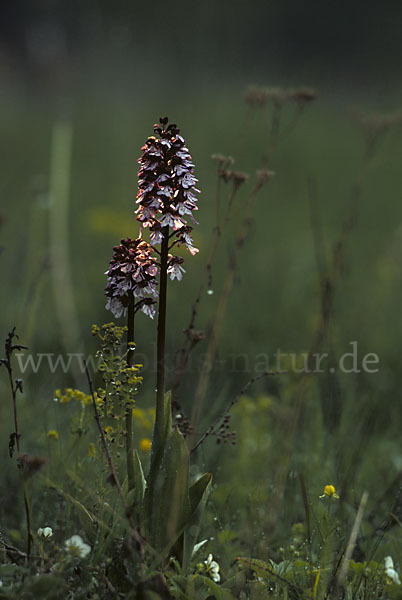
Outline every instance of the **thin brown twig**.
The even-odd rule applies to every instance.
[[[263,184],[257,183],[250,195],[246,214],[241,222],[239,230],[230,259],[229,266],[215,314],[206,354],[204,360],[204,367],[202,370],[196,390],[191,420],[192,425],[195,431],[198,425],[211,373],[211,367],[214,361],[224,321],[224,316],[226,312],[227,306],[233,286],[240,253],[245,243],[250,230],[250,226],[252,222],[251,217],[256,197]],[[192,446],[191,435],[189,441],[189,446]]]
[[[215,357],[218,342],[223,323],[223,320],[230,294],[234,283],[238,260],[238,255],[243,247],[250,229],[251,218],[255,200],[260,190],[269,178],[259,178],[251,193],[247,201],[247,208],[246,213],[240,224],[238,236],[237,235],[228,270],[220,300],[217,308],[204,364],[208,367],[212,364]],[[280,116],[282,103],[279,101],[274,103],[274,107],[269,135],[268,149],[262,160],[264,166],[268,164],[277,144],[280,128]],[[202,406],[207,389],[211,369],[207,368],[202,371],[197,389],[191,421],[194,429],[197,428],[199,418],[202,410]],[[196,315],[197,305],[195,305],[195,313]],[[189,444],[191,448],[191,438]]]
[[[217,227],[217,232],[215,240],[206,264],[204,275],[199,290],[199,292],[192,307],[192,312],[189,326],[184,330],[186,338],[182,346],[176,354],[179,358],[180,363],[177,371],[175,383],[172,387],[174,400],[178,390],[184,370],[191,352],[195,345],[191,339],[191,333],[194,329],[195,322],[202,293],[211,270],[212,263],[223,230],[229,221],[229,217],[235,217],[241,208],[240,206],[232,215],[228,209],[225,221],[222,227]],[[280,128],[280,117],[282,106],[282,102],[274,102],[274,107],[268,139],[268,147],[267,152],[262,158],[263,166],[268,164],[279,140]],[[246,238],[249,229],[250,221],[250,217],[254,201],[258,193],[263,186],[263,182],[259,180],[247,200],[247,207],[246,215],[241,224],[240,229],[240,233],[237,238],[236,250],[242,247]],[[222,300],[223,312],[225,312],[227,302],[234,279],[234,273],[237,263],[237,257],[231,259],[230,271],[227,276],[224,288],[224,295],[228,297]],[[210,348],[214,354],[216,342],[213,338],[210,343]],[[215,317],[215,324],[212,330],[214,332],[217,326],[217,320]],[[221,316],[222,311],[218,308],[217,313]],[[298,118],[290,125],[293,127]],[[302,111],[298,111],[297,116],[300,116]],[[210,358],[210,352],[208,352],[208,361]],[[237,191],[235,185],[233,190]]]
[[[103,573],[103,578],[107,588],[114,598],[121,598],[120,594],[118,593],[116,589],[107,577]]]
[[[280,120],[282,107],[282,103],[276,101],[274,104],[270,129],[267,150],[262,159],[262,167],[267,168],[271,160],[273,153],[278,141],[280,129]]]
[[[128,487],[129,491],[135,487],[134,468],[133,441],[133,418],[132,405],[129,399],[126,405],[125,410],[126,434],[126,459],[128,483]],[[134,351],[133,347],[134,343],[135,304],[133,295],[131,293],[129,300],[127,322],[127,363],[129,367],[132,367],[134,363]]]
[[[296,109],[294,115],[283,129],[278,135],[277,140],[277,144],[281,143],[291,132],[304,112],[306,105],[304,104],[299,104]]]
[[[22,380],[14,380],[12,362],[12,358],[14,350],[24,350],[28,349],[26,346],[14,343],[14,338],[18,339],[18,336],[15,332],[15,326],[9,333],[5,342],[5,359],[0,360],[0,365],[4,364],[7,369],[12,397],[14,424],[14,431],[10,436],[9,449],[10,459],[13,455],[15,445],[20,458],[21,454],[20,439],[21,435],[19,431],[17,404],[17,392],[23,393],[23,384]],[[20,462],[19,466],[23,488],[24,504],[27,528],[27,547],[26,560],[29,561],[31,550],[32,537],[31,530],[31,520],[29,499],[22,471],[24,463]]]
[[[14,554],[20,558],[24,559],[25,561],[27,558],[27,554],[14,546],[8,544],[0,537],[0,543],[7,553]]]
[[[176,378],[172,388],[174,394],[179,387],[189,356],[193,347],[191,336],[191,332],[194,328],[200,302],[207,283],[210,277],[212,263],[219,245],[219,243],[226,228],[232,217],[232,210],[236,194],[240,187],[234,183],[229,199],[227,208],[222,226],[217,225],[215,238],[209,253],[197,295],[192,306],[190,321],[185,331],[186,337],[181,348],[175,353],[179,358],[179,365],[176,372]],[[219,177],[218,186],[220,181]]]
[[[108,465],[122,503],[125,509],[127,509],[127,503],[122,491],[117,475],[105,437],[104,431],[102,426],[101,419],[96,402],[93,383],[92,379],[89,372],[86,360],[84,358],[84,365],[89,387],[93,405],[94,413],[95,418],[97,425],[103,448],[107,459]]]
[[[219,424],[230,411],[232,408],[246,392],[254,383],[263,378],[270,375],[274,376],[286,373],[286,371],[264,371],[264,372],[250,379],[240,391],[232,400],[225,409],[215,420],[204,433],[196,444],[191,450],[191,453],[195,452],[198,448],[205,440],[209,436],[213,433]]]

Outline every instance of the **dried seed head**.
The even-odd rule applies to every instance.
[[[283,105],[286,101],[288,98],[288,93],[285,89],[277,87],[273,88],[268,88],[266,91],[268,98],[268,99],[272,101],[274,105],[278,106],[278,107]]]
[[[285,103],[288,97],[287,91],[278,87],[269,88],[256,86],[250,86],[246,92],[245,101],[252,108],[263,108],[268,102],[272,102],[275,106],[280,107]]]
[[[312,101],[317,98],[317,93],[314,89],[305,87],[301,87],[293,90],[290,90],[288,94],[289,98],[301,104],[307,103]]]
[[[157,262],[153,255],[155,250],[146,242],[140,239],[133,240],[128,238],[121,240],[120,246],[115,246],[113,257],[106,275],[108,276],[105,294],[108,298],[106,309],[111,310],[116,318],[120,317],[126,310],[129,303],[130,295],[140,300],[141,304],[137,307],[153,319],[155,311],[153,305],[158,295],[156,276],[158,271]]]
[[[230,167],[234,163],[234,159],[230,156],[227,157],[223,155],[219,154],[215,154],[211,156],[212,160],[215,160],[218,164],[219,167],[224,168]]]
[[[236,443],[236,431],[230,431],[230,415],[225,415],[219,427],[212,435],[215,435],[217,445],[222,443],[225,444],[229,442],[233,445],[237,444]]]
[[[174,421],[174,426],[176,426],[184,437],[186,437],[194,432],[194,428],[193,426],[187,418],[181,413],[177,413],[175,416]]]
[[[264,185],[267,182],[273,177],[275,176],[275,172],[270,170],[261,170],[257,171],[257,186],[260,187]]]
[[[185,333],[188,339],[189,339],[194,343],[196,343],[205,339],[205,334],[204,332],[200,330],[190,329],[186,329],[182,331]]]
[[[232,175],[232,171],[229,169],[220,169],[218,173],[218,176],[226,183],[228,183],[231,179]]]
[[[221,169],[218,173],[219,177],[226,183],[233,182],[234,185],[238,187],[243,183],[247,181],[248,177],[248,174],[238,171],[234,171],[230,169]]]
[[[293,100],[302,105],[312,101],[317,97],[317,92],[311,88],[303,87],[288,90],[278,87],[267,88],[267,87],[252,86],[247,89],[245,100],[248,105],[252,108],[261,108],[271,102],[279,109],[287,100]]]
[[[246,182],[248,178],[248,175],[245,173],[237,171],[232,171],[232,179],[236,186],[237,185],[241,185],[241,184]]]
[[[245,100],[248,105],[252,108],[260,108],[266,105],[269,99],[268,89],[256,86],[251,86],[246,90]]]
[[[397,111],[395,112],[382,114],[378,113],[369,113],[363,112],[357,109],[351,111],[352,116],[361,129],[366,133],[372,135],[377,135],[383,133],[392,127],[402,125],[402,111]]]

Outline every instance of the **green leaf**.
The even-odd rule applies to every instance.
[[[173,544],[183,532],[190,519],[191,511],[189,493],[189,452],[185,440],[177,427],[172,433],[169,439],[164,456],[161,472],[162,476],[154,487],[159,501],[159,518],[155,524],[157,549],[162,550],[167,548]]]
[[[303,563],[302,561],[297,561],[298,565],[289,561],[283,561],[277,564],[274,561],[270,560],[266,562],[262,560],[244,557],[239,557],[235,560],[242,566],[253,571],[257,576],[269,582],[274,581],[291,589],[302,595],[303,589],[294,583],[292,580],[297,572],[306,576],[307,572],[307,563]]]
[[[155,422],[153,434],[151,454],[150,469],[147,478],[143,504],[144,524],[145,532],[147,536],[153,539],[152,531],[155,518],[159,509],[157,508],[158,500],[156,490],[157,482],[162,477],[161,469],[167,442],[172,431],[171,404],[171,392],[167,392],[164,397],[164,409],[162,422]]]
[[[14,564],[4,564],[0,565],[0,579],[17,577],[19,575],[23,576],[24,575],[29,572],[27,568]]]
[[[176,575],[168,575],[170,589],[174,597],[183,600],[213,600],[234,600],[235,596],[226,588],[224,588],[209,578],[200,574],[196,574],[192,576]]]
[[[191,514],[188,485],[189,473],[189,452],[183,436],[176,427],[171,433],[168,439],[162,456],[160,456],[159,463],[155,463],[151,469],[144,498],[145,529],[149,543],[159,552],[165,556],[182,534]],[[181,560],[180,550],[175,549],[176,556]],[[170,408],[170,396],[166,403]],[[167,418],[167,422],[172,422]]]
[[[220,585],[216,583],[211,579],[202,575],[196,575],[194,579],[195,587],[197,592],[204,590],[206,595],[202,595],[201,597],[206,599],[211,597],[211,596],[217,600],[233,600],[234,597],[229,590],[224,588]]]
[[[135,488],[138,494],[138,502],[142,504],[143,497],[145,492],[146,482],[141,463],[137,450],[134,450],[134,474]]]
[[[146,485],[145,479],[140,459],[136,449],[133,454],[133,465],[134,485],[133,489],[127,495],[128,516],[134,513],[136,521],[139,516],[142,520],[143,508],[143,502]]]
[[[24,600],[35,600],[39,598],[50,600],[64,600],[67,596],[67,586],[63,579],[51,574],[42,574],[27,580],[20,594],[20,598]]]
[[[194,545],[192,553],[192,559],[205,545],[206,544],[207,544],[209,540],[207,539],[204,540]]]
[[[195,543],[196,543],[199,533],[200,523],[202,515],[210,490],[212,479],[211,473],[206,473],[196,481],[189,489],[190,513],[190,518],[184,533],[183,563],[183,567],[185,570],[189,566]]]

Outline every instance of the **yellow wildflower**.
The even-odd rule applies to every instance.
[[[323,498],[327,496],[328,497],[333,498],[331,497],[338,499],[339,497],[336,493],[335,487],[333,485],[329,484],[324,487],[324,489],[323,494],[318,497]]]
[[[95,458],[96,456],[96,449],[95,444],[91,442],[89,445],[88,451],[88,455],[92,458]]]
[[[57,431],[53,429],[52,429],[48,431],[47,436],[49,439],[53,439],[57,440],[59,437],[59,435]]]
[[[102,405],[104,402],[102,397],[97,394],[99,393],[95,393],[95,401],[98,407]],[[90,395],[89,397],[91,400],[92,403],[92,398]]]
[[[148,438],[142,438],[140,442],[140,449],[144,452],[150,452],[152,443],[151,444],[151,440]]]

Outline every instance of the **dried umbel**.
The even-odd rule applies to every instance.
[[[305,87],[295,88],[297,89],[271,88],[256,86],[250,86],[247,91],[244,99],[251,109],[263,108],[265,106],[270,102],[275,106],[279,108],[288,100],[294,101],[302,107],[306,104],[316,99],[317,93],[314,89]]]
[[[135,306],[136,310],[140,309],[152,319],[155,313],[154,306],[155,302],[154,298],[158,297],[156,276],[158,271],[157,263],[152,246],[141,239],[132,240],[128,238],[121,240],[120,245],[114,247],[114,252],[109,269],[106,273],[108,277],[105,293],[108,299],[106,309],[111,310],[114,316],[118,318],[125,313],[130,301],[130,297],[138,300]]]
[[[313,88],[302,87],[291,90],[288,92],[289,98],[301,104],[305,103],[309,103],[317,98],[317,92]]]
[[[196,203],[199,190],[195,187],[197,180],[194,176],[194,166],[184,140],[175,124],[168,124],[168,117],[160,119],[160,125],[156,124],[154,128],[154,136],[149,137],[142,148],[143,154],[138,161],[140,165],[137,200],[139,206],[136,213],[142,229],[148,227],[150,231],[150,240],[152,245],[160,245],[169,228],[172,228],[176,238],[175,244],[184,244],[191,254],[197,253],[190,235],[192,227],[187,224],[186,215],[190,216],[193,222],[197,223],[192,215],[192,211],[197,209]]]
[[[265,106],[268,102],[272,102],[275,105],[280,106],[284,104],[287,98],[287,90],[280,88],[271,88],[256,86],[250,86],[246,93],[245,100],[248,105],[252,108],[261,108]]]
[[[392,126],[400,126],[402,123],[402,111],[383,113],[371,113],[363,112],[357,109],[351,111],[352,116],[361,129],[368,135],[378,135],[387,132]]]

